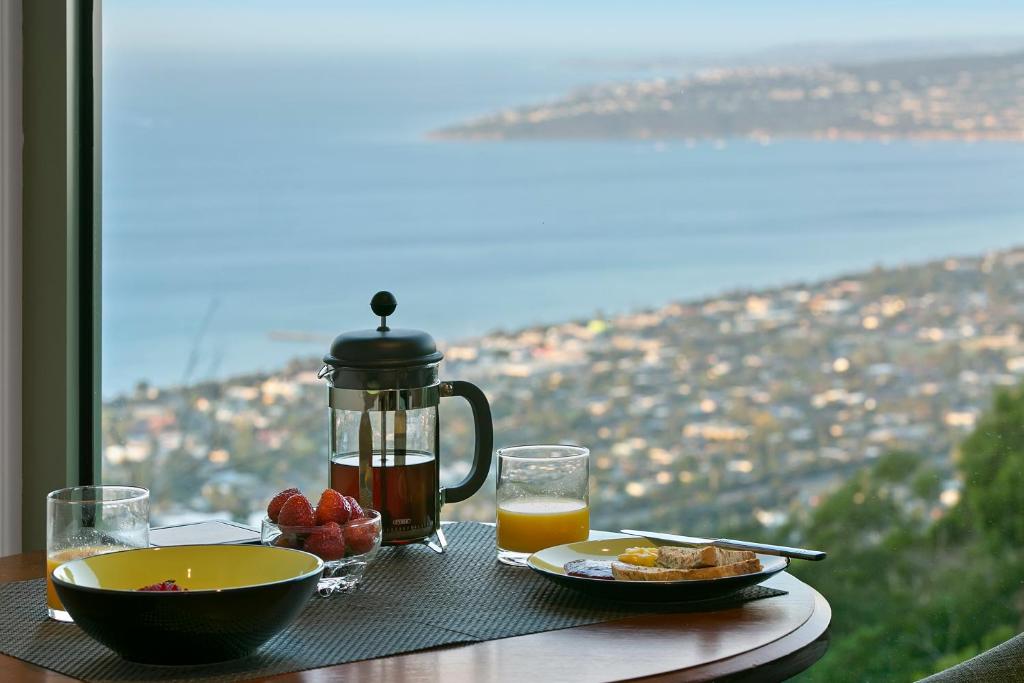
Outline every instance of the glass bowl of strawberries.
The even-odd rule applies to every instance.
[[[315,508],[300,490],[292,488],[278,493],[271,501],[262,524],[261,537],[262,544],[304,550],[321,558],[325,564],[323,575],[318,585],[318,592],[325,596],[352,588],[359,583],[367,566],[374,558],[381,544],[381,519],[379,511],[362,508],[356,500],[329,488],[324,491]]]

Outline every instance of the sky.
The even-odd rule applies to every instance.
[[[1024,0],[981,0],[952,2],[944,0],[885,2],[878,0],[540,0],[491,1],[485,0],[379,0],[375,2],[351,2],[343,0],[107,0],[103,3],[105,48],[139,51],[188,50],[192,52],[292,51],[297,52],[365,51],[403,52],[489,50],[508,51],[539,50],[578,54],[701,54],[745,51],[804,42],[846,43],[885,40],[1004,36],[1024,33]]]

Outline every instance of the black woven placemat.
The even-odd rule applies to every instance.
[[[423,546],[382,549],[357,590],[327,598],[314,597],[295,623],[251,657],[226,663],[189,667],[152,667],[126,662],[71,624],[56,623],[44,616],[45,584],[42,579],[0,584],[0,652],[73,677],[93,681],[157,680],[235,680],[272,675],[415,651],[439,646],[483,641],[608,621],[654,612],[705,611],[733,606],[742,602],[784,594],[779,590],[756,585],[725,599],[665,607],[597,601],[554,585],[530,570],[502,565],[495,561],[494,528],[487,525],[460,522],[446,527],[450,549],[442,556]]]

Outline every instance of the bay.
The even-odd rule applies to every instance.
[[[649,141],[458,143],[429,141],[429,130],[495,109],[557,97],[577,85],[631,74],[585,70],[556,59],[470,54],[399,56],[337,54],[287,58],[149,55],[105,55],[103,213],[103,395],[125,392],[141,379],[161,385],[279,367],[291,357],[321,354],[334,333],[373,324],[367,304],[374,291],[390,288],[400,301],[394,324],[428,330],[439,339],[453,340],[503,329],[609,314],[730,290],[810,280],[868,268],[984,251],[1024,243],[1024,147],[1008,143],[868,143],[793,141],[776,143]],[[308,342],[276,342],[274,331],[310,334]]]

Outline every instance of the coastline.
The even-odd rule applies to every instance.
[[[773,139],[1021,141],[1024,137],[1024,123],[1016,74],[1024,60],[1024,51],[999,54],[892,60],[857,65],[767,66],[741,66],[706,68],[686,76],[632,79],[577,88],[558,99],[502,109],[431,131],[432,139],[655,139],[723,140],[728,138]]]
[[[764,287],[731,287],[710,295],[672,300],[662,306],[647,306],[611,315],[605,319],[595,312],[567,319],[519,326],[507,330],[498,328],[480,334],[450,339],[437,339],[439,350],[460,349],[458,358],[464,357],[465,350],[496,340],[535,334],[565,325],[585,326],[596,320],[607,326],[615,326],[618,322],[649,314],[660,309],[699,309],[719,301],[754,296],[770,297],[784,291],[796,289],[818,290],[843,280],[859,280],[880,273],[895,273],[939,267],[946,262],[983,259],[988,257],[1024,253],[1024,240],[1021,243],[980,253],[960,253],[921,262],[906,262],[892,266],[876,266],[870,269],[845,270],[834,275],[821,278],[799,278]],[[222,378],[205,379],[186,384],[146,385],[162,392],[180,392],[203,386],[259,381],[287,372],[294,372],[299,365],[315,372],[323,362],[317,354],[293,356],[280,364],[276,369],[236,373]],[[266,332],[269,338],[285,341],[316,341],[322,343],[326,351],[332,337],[310,331],[273,329]],[[123,391],[103,399],[103,405],[123,402],[130,397],[133,391]]]
[[[424,140],[440,142],[514,142],[535,141],[570,142],[574,141],[599,142],[630,141],[664,143],[681,141],[690,145],[701,144],[726,144],[730,142],[756,142],[762,144],[778,144],[789,142],[875,142],[883,144],[902,141],[913,142],[941,142],[978,143],[986,142],[1009,143],[1024,143],[1024,130],[1017,132],[1008,131],[969,133],[950,131],[925,131],[895,134],[828,129],[821,131],[812,131],[805,135],[766,134],[754,132],[723,137],[704,136],[700,137],[680,133],[672,135],[649,135],[637,134],[618,136],[591,136],[584,133],[573,136],[557,136],[518,134],[509,134],[502,132],[479,133],[438,130],[425,133]]]

